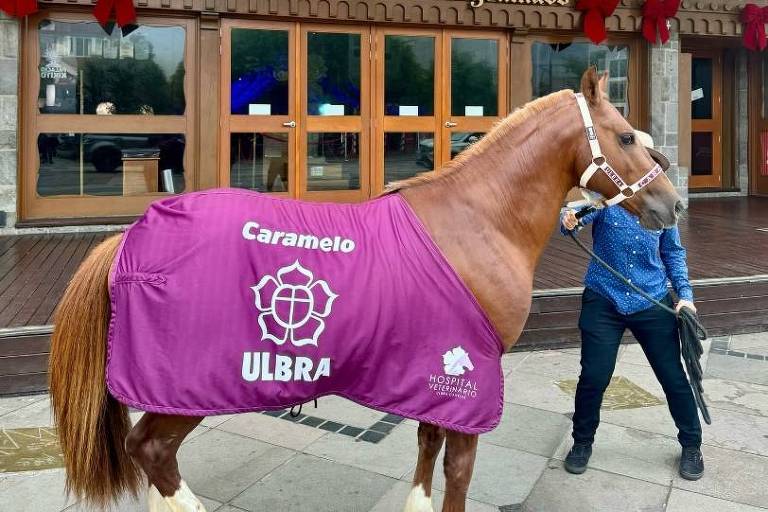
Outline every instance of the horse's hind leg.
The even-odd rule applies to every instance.
[[[468,490],[472,476],[477,448],[478,440],[478,435],[464,434],[448,430],[447,434],[446,451],[444,461],[444,469],[446,480],[445,495],[442,512],[464,512]]]
[[[405,506],[405,512],[432,512],[431,494],[433,473],[436,460],[446,435],[444,429],[425,423],[420,423],[418,431],[419,456],[413,481],[413,485]]]
[[[176,416],[145,413],[129,433],[126,442],[127,451],[147,475],[150,483],[148,502],[150,512],[205,512],[205,508],[189,489],[179,473],[176,454],[184,438],[202,421],[203,417]]]

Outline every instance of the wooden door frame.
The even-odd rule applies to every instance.
[[[722,110],[723,86],[723,49],[704,49],[694,48],[690,50],[692,61],[691,73],[693,69],[693,61],[697,58],[711,58],[713,62],[712,73],[712,118],[708,120],[691,119],[691,134],[698,132],[712,132],[712,175],[700,176],[693,176],[693,158],[691,154],[691,165],[689,177],[689,188],[693,189],[712,188],[722,188],[723,160],[722,146],[723,142],[723,114]],[[693,147],[691,143],[691,152]]]
[[[268,192],[274,196],[296,197],[298,189],[296,174],[298,153],[297,128],[288,128],[284,124],[297,119],[295,95],[299,86],[298,68],[299,28],[297,22],[266,21],[229,18],[224,18],[221,22],[221,53],[220,104],[221,120],[219,141],[220,147],[219,186],[230,186],[231,158],[231,133],[288,133],[288,192]],[[231,87],[232,29],[288,31],[288,63],[289,77],[288,100],[288,115],[267,116],[231,115]]]
[[[185,136],[184,167],[185,190],[195,190],[198,180],[196,127],[198,123],[197,111],[198,93],[196,82],[192,77],[197,77],[197,42],[200,22],[193,17],[156,14],[138,16],[138,24],[160,26],[179,26],[185,29],[184,63],[185,69],[184,93],[185,97],[185,113],[180,115],[166,116],[123,115],[105,116],[74,114],[39,114],[37,105],[40,83],[39,69],[40,51],[37,24],[45,18],[66,22],[95,22],[90,12],[74,7],[57,7],[40,11],[26,18],[21,25],[20,68],[24,85],[19,92],[19,116],[20,136],[18,140],[19,173],[18,178],[19,190],[18,211],[20,220],[38,220],[56,218],[136,216],[144,211],[150,202],[169,195],[163,191],[132,196],[82,196],[78,195],[38,196],[36,186],[40,162],[37,146],[38,134],[47,132],[102,133],[181,133]],[[150,118],[153,126],[146,129],[146,123]]]
[[[385,184],[384,153],[385,153],[384,136],[387,132],[402,133],[433,133],[433,169],[438,170],[441,152],[440,118],[442,89],[440,75],[442,67],[442,53],[441,49],[443,28],[423,28],[382,26],[375,28],[373,36],[373,54],[375,63],[373,77],[374,84],[373,91],[374,114],[372,118],[371,128],[373,147],[371,166],[372,172],[372,195],[383,191]],[[389,116],[385,114],[385,38],[390,35],[434,37],[433,104],[433,116]]]
[[[748,145],[749,151],[749,193],[755,195],[768,196],[768,176],[762,176],[760,171],[765,157],[763,151],[761,139],[761,133],[768,131],[768,116],[764,117],[764,110],[768,105],[763,106],[763,89],[768,88],[768,84],[763,84],[763,66],[768,65],[762,53],[750,52],[748,64],[748,86],[749,120],[749,141]]]

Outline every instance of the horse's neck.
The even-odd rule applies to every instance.
[[[433,239],[475,295],[497,329],[506,345],[511,346],[519,336],[528,314],[534,269],[558,219],[557,213],[568,190],[574,185],[573,162],[577,135],[583,132],[576,117],[576,108],[567,109],[562,105],[552,107],[525,121],[484,150],[471,153],[462,163],[462,168],[450,173],[446,178],[402,190],[403,195],[423,222]]]

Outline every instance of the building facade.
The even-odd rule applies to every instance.
[[[764,103],[767,58],[742,48],[740,14],[744,1],[683,2],[675,18],[669,20],[671,40],[653,46],[640,36],[642,0],[623,0],[607,22],[608,40],[597,46],[584,37],[574,0],[467,1],[463,0],[137,0],[138,28],[106,31],[95,21],[90,0],[41,1],[39,12],[21,20],[0,18],[0,209],[6,229],[124,223],[142,212],[149,202],[165,194],[231,185],[308,200],[359,201],[376,195],[389,182],[440,167],[487,132],[496,121],[529,100],[563,88],[577,88],[581,74],[589,64],[610,72],[609,98],[635,127],[649,131],[673,164],[668,175],[685,198],[703,194],[768,195],[768,112]]]

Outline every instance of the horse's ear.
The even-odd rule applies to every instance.
[[[598,77],[596,69],[594,66],[590,66],[584,73],[581,79],[581,92],[585,97],[590,105],[594,107],[600,103],[602,96],[600,81]]]
[[[607,70],[602,73],[599,79],[598,84],[599,82],[599,88],[600,92],[603,97],[608,98],[608,84],[609,74]]]

